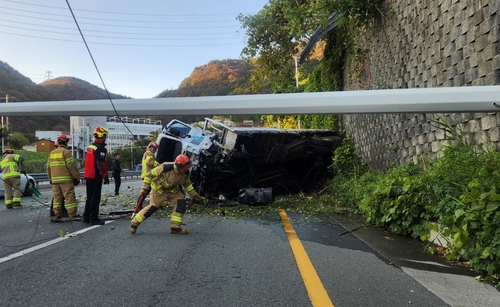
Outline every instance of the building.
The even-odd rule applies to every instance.
[[[56,148],[54,144],[54,141],[45,139],[40,139],[36,141],[36,151],[39,152],[49,153]]]
[[[78,148],[77,153],[79,159],[86,148],[93,140],[92,134],[95,128],[99,126],[107,127],[109,134],[106,141],[108,153],[116,149],[131,146],[136,139],[142,139],[148,137],[153,133],[162,130],[162,126],[161,121],[153,121],[148,118],[133,118],[125,116],[120,118],[116,116],[112,117],[100,116],[70,116],[70,132],[75,143],[74,147]],[[73,147],[71,140],[68,147]]]

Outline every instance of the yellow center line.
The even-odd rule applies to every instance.
[[[334,307],[334,306],[319,277],[306,252],[300,240],[294,230],[283,208],[278,210],[286,234],[293,253],[295,257],[299,271],[302,277],[311,302],[314,307],[324,306],[325,307],[329,306]]]

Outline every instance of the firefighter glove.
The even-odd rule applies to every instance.
[[[146,196],[147,194],[147,190],[143,189],[141,189],[140,194],[142,196]]]
[[[75,186],[79,185],[80,181],[80,179],[76,178],[72,180],[74,181],[73,182],[74,186]]]
[[[25,172],[24,170],[20,172],[25,175],[27,174],[26,171]]]
[[[197,194],[198,195],[193,196],[193,201],[196,202],[200,202],[201,201],[201,197]]]
[[[109,183],[109,177],[107,176],[105,177],[104,178],[104,182],[103,180],[104,185],[108,185]]]

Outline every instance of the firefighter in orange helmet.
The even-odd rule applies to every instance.
[[[21,201],[22,192],[20,185],[20,173],[27,174],[23,171],[21,171],[21,166],[24,159],[23,155],[15,154],[10,148],[5,148],[2,153],[2,159],[0,165],[2,169],[2,183],[5,189],[4,196],[5,202],[7,209],[18,208],[22,208]]]
[[[49,180],[52,185],[53,199],[53,211],[56,218],[62,218],[63,205],[64,201],[69,218],[77,217],[78,204],[75,197],[74,187],[80,183],[80,175],[75,160],[67,146],[69,139],[66,134],[60,134],[57,138],[56,143],[58,144],[57,148],[50,152],[47,164],[47,172]]]
[[[181,184],[185,190],[194,201],[200,201],[201,198],[192,185],[190,180],[189,173],[192,164],[190,158],[185,154],[178,155],[174,162],[166,162],[158,166],[148,173],[144,179],[144,184],[149,184],[151,187],[150,204],[144,208],[132,219],[129,231],[133,234],[135,234],[138,226],[158,210],[165,199],[173,206],[173,211],[170,226],[172,234],[187,234],[186,230],[181,228],[183,217],[186,210],[186,201],[183,193],[180,188]]]

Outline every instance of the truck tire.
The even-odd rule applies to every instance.
[[[314,137],[310,139],[312,145],[314,145],[326,147],[331,147],[337,144],[341,144],[342,138],[338,136],[317,136],[319,137]]]

